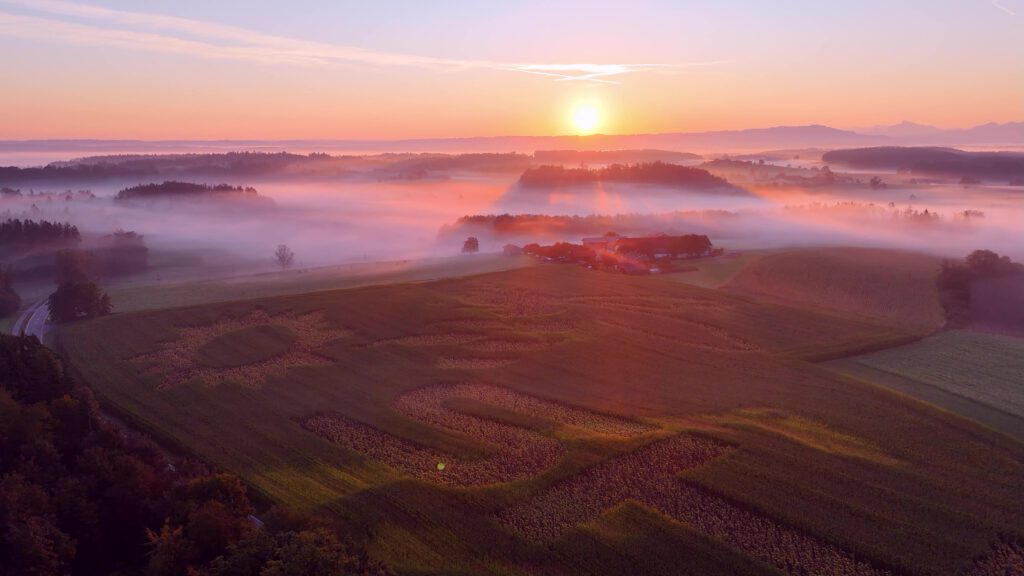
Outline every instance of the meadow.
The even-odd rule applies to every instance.
[[[963,330],[950,330],[907,345],[835,361],[827,365],[839,371],[887,385],[910,395],[921,398],[1024,440],[1024,386],[1020,377],[1024,372],[1024,340],[1014,337]]]
[[[222,274],[218,277],[203,279],[180,278],[170,280],[147,276],[137,281],[112,283],[108,291],[116,311],[124,312],[186,306],[236,300],[401,282],[422,281],[492,272],[531,265],[533,261],[527,258],[510,258],[499,255],[481,254],[468,257],[446,257],[378,262],[357,262],[339,265],[248,273]]]
[[[777,303],[814,307],[841,315],[876,319],[926,333],[936,330],[943,325],[944,315],[934,286],[942,259],[917,253],[865,248],[810,248],[776,252],[755,260],[740,270],[726,284],[727,289]]]
[[[607,274],[572,266],[540,265],[470,277],[283,296],[109,316],[61,328],[57,340],[75,372],[91,384],[106,408],[148,430],[168,445],[237,473],[265,499],[301,510],[325,511],[369,542],[371,553],[403,573],[506,574],[608,574],[637,571],[654,574],[956,574],[994,574],[1005,557],[1018,562],[1020,549],[999,544],[1023,539],[1024,446],[968,421],[806,361],[824,354],[843,354],[916,337],[883,317],[795,308],[658,278]]]

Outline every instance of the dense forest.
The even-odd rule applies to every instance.
[[[530,155],[515,153],[478,153],[456,154],[420,153],[391,153],[363,156],[334,156],[323,153],[297,154],[287,153],[231,152],[202,154],[122,155],[97,156],[55,163],[40,167],[0,167],[0,184],[9,185],[38,183],[91,182],[106,180],[171,180],[185,177],[232,178],[246,179],[266,177],[293,179],[316,177],[367,177],[381,179],[404,179],[415,175],[430,176],[456,170],[470,170],[488,172],[521,171],[535,161]]]
[[[605,182],[651,184],[711,190],[715,189],[735,193],[744,193],[741,189],[734,187],[724,179],[713,175],[706,170],[661,162],[632,164],[612,164],[608,166],[594,169],[584,168],[567,168],[563,166],[546,165],[528,169],[519,177],[519,185],[527,187],[552,187],[569,186]]]
[[[980,181],[997,181],[1005,183],[1024,178],[1024,154],[1005,152],[970,152],[949,148],[919,147],[875,147],[832,151],[823,155],[822,159],[827,162],[840,163],[856,169],[891,170]]]
[[[78,242],[81,237],[77,227],[67,222],[51,222],[46,220],[14,219],[8,219],[0,223],[0,247],[12,245],[34,245]]]
[[[0,167],[0,183],[65,182],[79,182],[131,178],[138,179],[185,174],[200,174],[214,176],[233,176],[246,177],[276,173],[296,165],[321,163],[331,160],[330,156],[317,154],[303,155],[282,153],[232,152],[223,154],[126,155],[93,157],[67,162],[57,162],[41,167]]]
[[[116,200],[131,200],[169,198],[183,198],[240,197],[257,198],[258,194],[255,188],[229,185],[225,184],[210,185],[175,181],[166,181],[160,184],[154,183],[142,184],[122,189],[116,195]]]
[[[536,161],[552,164],[601,164],[651,162],[671,162],[694,161],[700,160],[701,156],[691,153],[649,149],[642,149],[638,150],[537,150],[533,156]]]
[[[118,430],[99,416],[92,394],[66,373],[59,358],[34,338],[0,335],[0,576],[31,575],[167,575],[252,576],[384,574],[384,570],[367,559],[364,548],[338,536],[338,526],[274,509],[258,518],[245,488],[234,476],[214,472],[198,461],[170,462],[155,445],[127,431]]]
[[[0,266],[0,318],[6,317],[14,313],[20,308],[21,302],[21,298],[14,289],[13,284],[13,275],[10,266]]]

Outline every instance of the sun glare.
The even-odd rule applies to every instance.
[[[600,123],[600,115],[597,107],[589,106],[580,106],[573,111],[572,121],[575,129],[578,134],[584,135],[594,133],[597,129]]]

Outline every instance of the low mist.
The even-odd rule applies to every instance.
[[[226,184],[252,186],[266,202],[243,202],[229,199],[123,201],[114,198],[129,182],[20,186],[21,196],[6,194],[0,201],[0,217],[71,222],[82,231],[82,248],[119,229],[141,233],[150,252],[150,267],[175,266],[206,275],[275,270],[273,254],[277,246],[285,243],[296,253],[295,267],[310,267],[359,262],[457,256],[467,235],[479,236],[481,252],[499,252],[505,243],[578,241],[582,235],[603,234],[618,222],[631,222],[627,227],[613,230],[622,234],[707,233],[718,247],[741,250],[783,247],[834,245],[897,248],[955,257],[986,247],[1024,260],[1024,206],[1021,188],[989,185],[964,186],[951,183],[904,187],[897,182],[880,189],[847,187],[836,190],[795,186],[741,185],[749,194],[718,194],[654,185],[613,183],[539,190],[520,187],[515,174],[462,171],[429,178],[406,180],[250,178]],[[608,215],[591,229],[562,230],[547,225],[510,233],[455,223],[461,216],[480,214],[534,214],[558,216]],[[220,185],[221,180],[183,175],[180,179]]]

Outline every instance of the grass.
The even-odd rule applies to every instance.
[[[203,344],[195,353],[194,360],[199,365],[215,368],[231,368],[263,361],[285,354],[295,340],[295,336],[287,327],[272,325],[260,325],[254,327],[233,331],[214,338]]]
[[[1024,440],[1024,341],[1020,338],[953,329],[908,345],[845,359],[829,365],[840,371],[883,384],[951,410]]]
[[[681,262],[681,266],[693,267],[695,270],[665,274],[659,277],[669,280],[706,288],[717,288],[726,284],[748,265],[773,252],[765,250],[756,250],[754,251],[745,251],[738,255],[734,256],[690,260]]]
[[[145,282],[112,284],[107,290],[115,311],[124,312],[168,308],[311,292],[400,282],[421,281],[464,276],[528,266],[535,262],[528,257],[512,258],[499,255],[481,254],[448,258],[362,263],[326,267],[279,271],[225,278],[171,282]]]
[[[810,306],[841,315],[884,321],[922,333],[934,332],[944,324],[944,316],[935,283],[940,263],[940,258],[920,254],[878,249],[854,248],[817,248],[801,250],[792,250],[766,255],[740,270],[725,286],[728,290],[752,296],[766,301],[805,307]]]
[[[724,415],[718,420],[720,424],[739,427],[754,427],[777,434],[785,438],[828,453],[849,457],[860,458],[867,461],[891,464],[895,463],[880,446],[872,444],[861,439],[830,428],[822,423],[792,415],[778,410],[762,409],[740,409]]]
[[[1024,447],[962,419],[803,361],[825,349],[835,354],[910,336],[888,323],[786,307],[652,277],[626,277],[569,266],[536,266],[502,273],[117,315],[71,325],[59,331],[58,342],[74,370],[94,387],[101,401],[160,437],[240,476],[267,499],[299,509],[328,511],[356,532],[372,536],[371,552],[404,573],[519,574],[614,574],[629,566],[633,572],[678,573],[687,558],[704,563],[708,574],[753,573],[764,567],[745,553],[687,525],[633,504],[615,508],[551,543],[537,544],[508,529],[498,519],[499,513],[652,440],[676,433],[693,433],[730,447],[728,453],[682,473],[686,483],[732,505],[834,545],[860,559],[909,574],[952,574],[988,552],[1000,536],[1024,538],[1024,502],[1018,497],[1024,470]],[[638,438],[621,438],[593,432],[477,399],[453,399],[442,406],[453,413],[525,429],[557,443],[562,454],[554,466],[512,483],[452,488],[406,476],[357,450],[347,449],[303,428],[302,422],[316,414],[333,414],[432,451],[471,460],[494,452],[487,438],[396,409],[396,400],[425,386],[479,382],[588,412],[643,422],[655,430]],[[134,358],[155,352],[188,328],[245,316],[258,309],[295,318],[318,309],[324,322],[349,336],[326,342],[317,349],[323,364],[293,367],[256,384],[187,382],[167,389]],[[499,361],[503,363],[441,363],[441,358]],[[486,343],[530,343],[526,346],[482,345]]]

